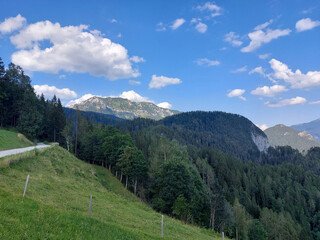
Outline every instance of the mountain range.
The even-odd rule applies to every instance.
[[[67,107],[83,111],[87,111],[105,114],[109,115],[113,115],[119,118],[126,119],[132,119],[140,117],[143,118],[148,118],[156,120],[179,113],[178,111],[159,107],[151,102],[136,102],[123,98],[119,98],[108,97],[104,98],[102,97],[94,96],[90,98],[83,101],[80,101],[73,104],[68,104]]]
[[[313,121],[306,123],[304,123],[296,125],[290,126],[293,128],[297,130],[304,131],[306,131],[310,133],[316,140],[320,141],[320,118]]]
[[[271,146],[290,146],[295,149],[297,149],[301,152],[307,152],[310,148],[315,147],[320,147],[320,143],[309,133],[306,131],[300,131],[284,125],[280,124],[273,127],[269,128],[264,131],[268,138]]]

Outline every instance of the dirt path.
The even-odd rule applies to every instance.
[[[46,145],[42,143],[38,143],[38,144],[39,145],[30,147],[22,148],[12,149],[8,150],[0,151],[0,158],[7,156],[21,153],[29,151],[36,149],[39,149],[48,147],[51,145]]]

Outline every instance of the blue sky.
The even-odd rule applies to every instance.
[[[54,93],[61,98],[64,104],[88,94],[103,96],[120,96],[136,101],[151,101],[163,107],[168,107],[182,111],[200,110],[213,111],[217,110],[240,114],[248,118],[256,124],[271,126],[280,123],[288,125],[314,120],[320,117],[320,4],[318,0],[215,1],[162,1],[158,0],[148,1],[104,1],[100,0],[88,1],[1,1],[0,20],[0,56],[7,65],[11,61],[21,66],[31,77],[33,85],[38,93],[43,92],[49,98]]]

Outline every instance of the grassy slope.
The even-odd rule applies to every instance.
[[[33,145],[34,144],[30,141],[23,135],[16,132],[7,131],[7,130],[0,129],[0,151],[2,150],[6,150],[10,149],[19,148],[28,147]]]
[[[32,158],[28,158],[8,167],[0,168],[0,239],[160,239],[160,227],[161,215],[143,203],[131,193],[125,190],[121,184],[107,169],[97,166],[87,164],[77,159],[60,147],[53,147],[45,150],[38,151]],[[208,230],[184,224],[178,221],[165,216],[165,239],[220,239],[220,235]],[[26,197],[22,200],[22,195],[27,174],[31,174]],[[88,217],[89,195],[93,194],[92,218]]]

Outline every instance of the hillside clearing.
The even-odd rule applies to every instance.
[[[22,134],[15,132],[10,131],[2,129],[0,129],[0,151],[5,150],[13,149],[18,148],[20,148],[27,147],[35,145]]]
[[[160,239],[161,214],[155,212],[148,206],[142,203],[139,198],[128,192],[116,178],[106,169],[99,166],[90,165],[79,160],[65,150],[59,147],[54,147],[37,151],[34,157],[25,159],[16,164],[6,168],[0,169],[0,206],[1,212],[5,213],[0,223],[0,239],[15,239],[19,238],[28,239],[136,239]],[[212,231],[184,224],[165,215],[165,239],[220,239],[220,235]],[[30,179],[25,199],[21,199],[26,179],[30,173]],[[92,218],[88,217],[89,195],[93,195]]]

